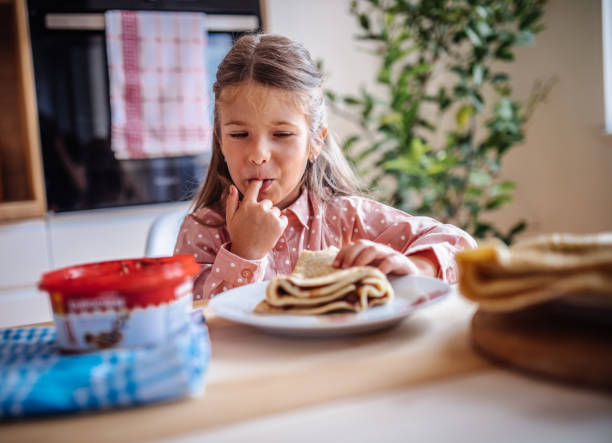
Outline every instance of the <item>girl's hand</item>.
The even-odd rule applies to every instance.
[[[435,265],[425,258],[417,256],[409,258],[390,247],[372,241],[361,239],[346,245],[339,251],[332,265],[341,268],[346,268],[354,266],[374,266],[386,274],[391,273],[401,275],[408,274],[434,276],[438,273]]]
[[[270,200],[256,201],[262,184],[260,179],[251,181],[242,201],[239,201],[238,191],[234,185],[230,185],[230,191],[226,201],[226,224],[232,242],[231,252],[246,259],[252,260],[262,258],[270,251],[284,231],[288,223],[287,217],[281,215],[279,208],[274,206]]]

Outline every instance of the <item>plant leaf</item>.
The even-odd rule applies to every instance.
[[[491,210],[496,209],[512,201],[512,197],[509,195],[504,195],[499,195],[491,199],[486,202],[485,207],[487,210]]]
[[[482,41],[479,35],[470,27],[466,27],[464,31],[473,45],[478,46],[482,46]]]
[[[491,183],[491,179],[490,175],[485,172],[481,170],[472,170],[469,176],[469,183],[476,186],[487,186]]]
[[[364,14],[360,14],[359,17],[359,22],[362,28],[366,30],[368,30],[370,29],[370,25],[368,16]]]
[[[456,116],[456,121],[458,125],[462,127],[466,126],[469,121],[471,116],[472,116],[474,109],[475,108],[471,105],[464,105],[457,111]]]

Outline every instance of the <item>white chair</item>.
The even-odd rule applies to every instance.
[[[150,227],[147,237],[145,248],[145,256],[152,257],[171,256],[174,252],[174,248],[181,224],[184,218],[188,214],[183,210],[178,211],[173,211],[156,217]]]

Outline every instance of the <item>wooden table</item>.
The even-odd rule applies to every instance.
[[[396,328],[372,334],[334,339],[303,339],[274,336],[209,315],[208,321],[212,345],[212,357],[205,394],[200,397],[162,405],[57,418],[28,420],[0,425],[0,441],[108,441],[134,441],[183,438],[196,441],[203,436],[215,436],[214,440],[239,441],[251,434],[256,435],[252,426],[269,441],[285,441],[293,435],[296,425],[288,426],[288,422],[323,413],[324,421],[312,426],[322,429],[335,423],[336,408],[346,405],[363,405],[350,415],[356,418],[349,429],[351,437],[360,441],[360,426],[376,426],[366,418],[371,414],[372,405],[403,395],[434,388],[443,394],[448,383],[491,375],[498,371],[473,352],[468,340],[468,324],[475,307],[454,294],[445,300],[419,311]],[[612,398],[604,395],[598,410],[608,407],[612,418]],[[436,408],[430,408],[431,417],[437,416]],[[394,429],[379,429],[381,435]],[[521,376],[510,375],[522,380]]]

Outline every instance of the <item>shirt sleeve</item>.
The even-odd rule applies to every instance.
[[[454,257],[456,253],[464,249],[477,246],[475,241],[468,233],[453,225],[441,223],[432,218],[421,216],[412,216],[401,211],[372,200],[360,198],[353,198],[348,201],[349,207],[347,212],[351,213],[351,241],[366,239],[379,243],[388,245],[407,256],[421,255],[432,261],[438,267],[437,277],[451,283],[457,283],[457,267]]]
[[[175,248],[175,254],[191,254],[201,266],[201,270],[194,280],[194,299],[209,299],[219,293],[238,286],[263,280],[267,263],[265,258],[257,260],[247,260],[232,253],[229,249],[229,236],[223,226],[219,227],[212,227],[205,224],[217,221],[214,215],[205,214],[187,215],[180,229]]]

